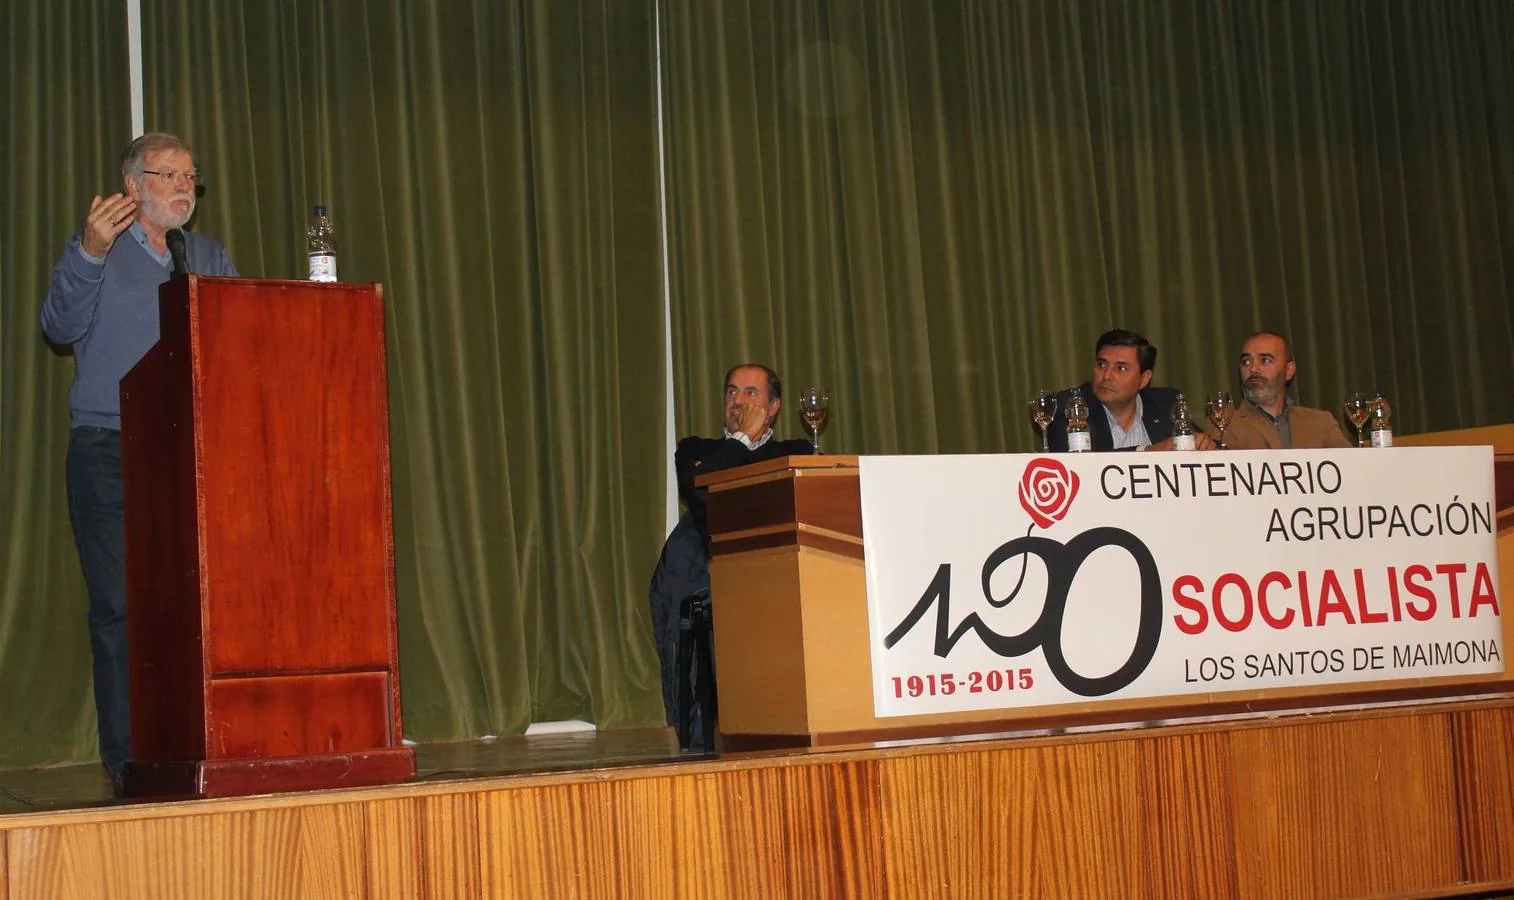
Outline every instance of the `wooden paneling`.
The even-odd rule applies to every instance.
[[[1514,697],[1499,700],[1055,737],[765,756],[362,790],[0,817],[4,897],[654,897],[1289,897],[1410,896],[1514,887],[1509,841]]]
[[[160,287],[160,341],[121,381],[123,492],[125,521],[128,646],[132,748],[140,759],[196,759],[204,756],[202,610],[197,451],[194,417],[189,281],[177,278]]]
[[[377,671],[221,680],[211,681],[207,706],[212,711],[210,757],[223,759],[254,758],[340,753],[386,747],[390,741],[389,672]]]
[[[1236,849],[1233,840],[1236,812],[1229,780],[1234,761],[1228,731],[1199,731],[1142,738],[1138,747],[1143,832],[1149,844],[1142,857],[1148,860],[1147,889],[1151,897],[1218,897],[1238,895]]]
[[[366,831],[367,889],[370,900],[413,900],[425,895],[426,882],[422,865],[425,848],[422,815],[423,801],[417,798],[374,800],[363,805],[366,815]]]
[[[797,521],[858,538],[862,537],[860,497],[860,482],[846,475],[840,470],[798,470],[795,480],[795,495]]]
[[[796,482],[791,474],[786,477],[761,480],[732,489],[739,492],[739,499],[733,502],[711,504],[708,524],[711,535],[750,531],[770,526],[790,527],[797,521],[795,498]]]
[[[769,886],[777,897],[784,860],[782,833],[773,815],[778,780],[769,772],[747,771],[654,779],[634,784],[587,783],[491,794],[484,802],[486,896],[584,896],[711,897],[730,896],[744,886]]]
[[[367,895],[366,861],[356,837],[364,834],[364,809],[356,804],[269,808],[220,815],[103,822],[11,831],[10,888],[16,897],[61,898],[157,898],[161,900],[199,900],[203,898],[360,898]]]
[[[202,521],[210,617],[207,640],[213,674],[389,664],[391,631],[383,610],[393,591],[389,565],[388,425],[382,299],[374,286],[200,279],[196,352],[197,419],[202,447]]]
[[[589,782],[491,793],[482,801],[483,896],[623,896],[646,897],[803,896],[874,897],[882,892],[882,862],[876,841],[878,804],[875,765],[867,761],[836,764],[763,767],[622,782]]]
[[[883,801],[883,832],[889,896],[1020,897],[1024,896],[1133,897],[1143,890],[1142,811],[1138,789],[1140,758],[1134,741],[1127,740],[912,757],[887,761],[880,767]]]
[[[807,713],[805,642],[799,587],[798,553],[789,548],[744,555],[711,570],[712,594],[720,596],[722,601],[713,605],[716,679],[721,695],[720,728],[723,733],[756,734],[778,733],[803,734],[812,730]],[[783,578],[772,578],[774,571],[786,573]]]
[[[826,551],[858,560],[864,559],[864,550],[861,539],[801,524],[799,525],[723,535],[712,543],[711,552],[715,557],[785,547],[803,547]]]
[[[1488,445],[1494,447],[1496,453],[1514,453],[1514,423],[1429,433],[1396,435],[1394,441],[1396,446],[1435,446]]]
[[[1461,840],[1461,850],[1468,879],[1475,882],[1509,880],[1514,879],[1514,774],[1509,761],[1514,755],[1514,708],[1452,713],[1450,717]]]
[[[1455,789],[1447,716],[1427,714],[1237,730],[1231,735],[1231,785],[1238,881],[1245,895],[1271,897],[1342,897],[1428,889],[1462,880]]]
[[[439,898],[450,897],[484,897],[481,887],[480,823],[478,809],[482,795],[471,792],[428,797],[420,800],[423,842],[421,864],[426,896]],[[507,847],[517,839],[513,836],[499,836]]]
[[[781,770],[783,776],[780,808],[785,848],[785,866],[789,896],[876,897],[884,896],[885,878],[882,833],[879,763],[873,760],[853,760],[825,766],[792,766]]]
[[[202,761],[191,764],[204,788],[198,793],[206,797],[224,797],[344,788],[406,781],[415,776],[414,754],[410,747],[367,749],[359,752],[276,757]],[[167,797],[196,793],[193,789],[181,788],[166,792]],[[128,788],[131,783],[131,770],[128,768]],[[139,796],[155,796],[151,792]]]
[[[717,557],[778,547],[804,546],[861,559],[863,555],[859,485],[853,457],[845,467],[831,460],[825,468],[808,468],[800,464],[811,462],[811,457],[788,457],[793,467],[770,473],[771,462],[742,468],[742,472],[763,471],[759,476],[713,488],[721,497],[710,506],[711,555]],[[722,473],[705,477],[718,480]]]
[[[872,665],[865,585],[861,568],[853,560],[802,548],[796,555],[800,583],[808,597],[825,597],[825,602],[800,604],[808,708],[814,721],[826,722],[837,728],[865,728],[875,724],[872,705]],[[718,616],[723,597],[721,603],[714,604]]]
[[[816,469],[795,467],[783,473],[754,479],[750,484],[738,484],[716,489],[718,493],[738,492],[739,498],[732,501],[727,497],[710,505],[709,531],[713,534],[739,532],[775,526],[791,527],[797,522],[858,538],[862,536],[860,505],[860,487],[853,458],[851,467]],[[788,462],[796,463],[807,458],[791,457]]]

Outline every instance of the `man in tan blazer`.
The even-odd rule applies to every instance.
[[[1234,418],[1225,433],[1225,445],[1231,449],[1282,449],[1343,448],[1351,446],[1334,416],[1329,411],[1296,405],[1286,393],[1294,378],[1297,366],[1289,342],[1281,334],[1261,332],[1248,337],[1243,344],[1240,357],[1240,375],[1245,399],[1237,408]]]

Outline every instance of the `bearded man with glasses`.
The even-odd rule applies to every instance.
[[[71,424],[66,470],[70,518],[89,597],[89,622],[101,760],[119,792],[121,770],[131,755],[125,593],[125,544],[122,489],[119,381],[159,339],[158,287],[170,278],[172,261],[166,234],[187,224],[195,212],[198,176],[192,151],[180,138],[164,133],[149,133],[130,143],[120,165],[126,192],[92,197],[82,231],[72,236],[55,268],[41,312],[42,331],[56,345],[72,345],[76,368],[69,398]],[[223,245],[206,236],[184,232],[188,270],[210,276],[238,275]]]

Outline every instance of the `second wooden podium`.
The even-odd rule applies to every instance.
[[[414,776],[414,752],[401,743],[383,300],[380,286],[190,277],[171,280],[160,291],[160,341],[121,382],[133,756],[124,780],[128,795],[188,794],[221,796],[390,782]]]

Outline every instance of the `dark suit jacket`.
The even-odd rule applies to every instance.
[[[680,604],[684,598],[697,594],[708,594],[710,587],[706,509],[707,489],[694,487],[694,479],[699,475],[784,456],[813,454],[810,442],[801,439],[784,441],[772,439],[753,452],[736,439],[691,437],[680,440],[674,453],[680,496],[687,508],[666,541],[649,585],[649,600],[653,628],[660,660],[666,719],[669,724],[675,724],[679,687],[676,668],[676,658],[680,628]]]
[[[1347,448],[1352,446],[1336,419],[1330,412],[1289,403],[1287,411],[1292,449]],[[1277,431],[1265,417],[1248,402],[1243,401],[1238,406],[1225,435],[1228,449],[1282,449],[1281,440]]]
[[[1172,437],[1171,411],[1180,392],[1172,388],[1149,386],[1140,392],[1146,430],[1151,443],[1157,443]],[[1113,439],[1106,411],[1093,393],[1091,382],[1086,382],[1079,388],[1089,408],[1089,430],[1093,452],[1113,451]],[[1048,429],[1049,448],[1054,452],[1066,452],[1068,448],[1066,410],[1072,394],[1072,388],[1058,393],[1058,412]]]

